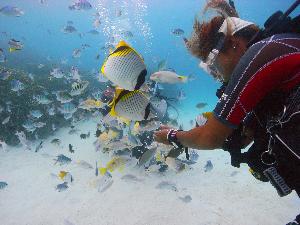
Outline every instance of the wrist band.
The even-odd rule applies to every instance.
[[[188,161],[189,159],[188,147],[184,147],[179,141],[176,136],[177,132],[182,131],[184,130],[176,130],[172,129],[170,130],[169,131],[167,135],[167,139],[171,145],[172,145],[176,148],[178,148],[182,149],[182,147],[185,151],[186,157]]]
[[[167,135],[167,139],[171,145],[172,145],[177,148],[183,148],[183,146],[178,140],[176,136],[176,135],[179,130],[176,130],[173,129],[169,130],[169,131]]]

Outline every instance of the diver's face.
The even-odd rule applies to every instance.
[[[215,63],[218,69],[218,70],[222,75],[224,81],[228,81],[230,78],[233,71],[238,63],[239,63],[240,59],[243,55],[247,49],[247,42],[242,39],[238,38],[235,38],[232,43],[232,46],[229,48],[224,52],[221,51],[216,59]]]

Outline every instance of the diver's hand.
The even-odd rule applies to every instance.
[[[157,142],[162,143],[168,145],[170,145],[169,141],[167,139],[168,131],[169,133],[170,129],[168,126],[167,129],[163,129],[167,126],[162,126],[160,130],[159,131],[155,131],[154,134],[154,140]]]

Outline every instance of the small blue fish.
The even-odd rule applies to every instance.
[[[55,164],[58,163],[61,165],[72,163],[70,162],[72,161],[71,158],[64,156],[66,155],[61,154],[56,157],[58,158],[53,160],[55,160]]]
[[[192,199],[190,195],[186,195],[185,197],[179,197],[179,199],[186,203],[189,203]]]
[[[6,182],[0,181],[0,190],[6,188],[6,187],[8,184]]]
[[[209,160],[208,160],[204,168],[205,173],[206,172],[209,172],[213,169],[213,165],[211,161]]]
[[[96,30],[94,29],[92,30],[91,30],[87,33],[94,35],[98,35],[100,33]]]
[[[7,16],[14,16],[19,17],[25,14],[24,13],[21,9],[20,9],[16,7],[8,5],[3,7],[0,10],[0,14]]]
[[[182,29],[178,28],[176,29],[174,29],[171,31],[173,35],[174,34],[176,36],[181,36],[185,33],[184,32]]]
[[[58,184],[56,187],[56,191],[57,189],[59,193],[60,192],[65,191],[68,187],[67,183],[68,184],[69,183],[65,182],[61,184]]]

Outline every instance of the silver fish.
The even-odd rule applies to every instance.
[[[54,77],[60,79],[58,78],[63,78],[64,74],[64,72],[59,68],[53,68],[50,73],[50,77]]]
[[[6,117],[2,122],[2,125],[4,125],[8,123],[10,119],[10,116]]]
[[[0,14],[7,16],[12,16],[19,17],[23,15],[24,15],[24,11],[23,11],[17,7],[12,6],[8,5],[3,7],[0,9]]]
[[[70,103],[66,103],[64,104],[59,108],[58,109],[61,113],[66,114],[72,114],[76,112],[77,111],[77,107],[72,103],[68,102]]]
[[[36,95],[38,96],[35,96],[32,98],[38,102],[38,104],[48,104],[52,102],[52,101],[48,99],[45,95]]]
[[[168,181],[163,181],[159,183],[156,187],[158,189],[162,189],[171,190],[177,192],[178,190],[175,184],[174,183],[166,182]]]
[[[11,86],[11,90],[15,92],[17,92],[23,90],[25,88],[23,83],[18,80],[13,80],[10,82]]]
[[[89,84],[89,82],[87,81],[83,81],[81,82],[75,82],[72,84],[72,88],[70,94],[72,96],[74,96],[82,94]]]
[[[39,118],[42,117],[43,113],[39,110],[31,110],[30,113],[31,116],[35,118]]]

